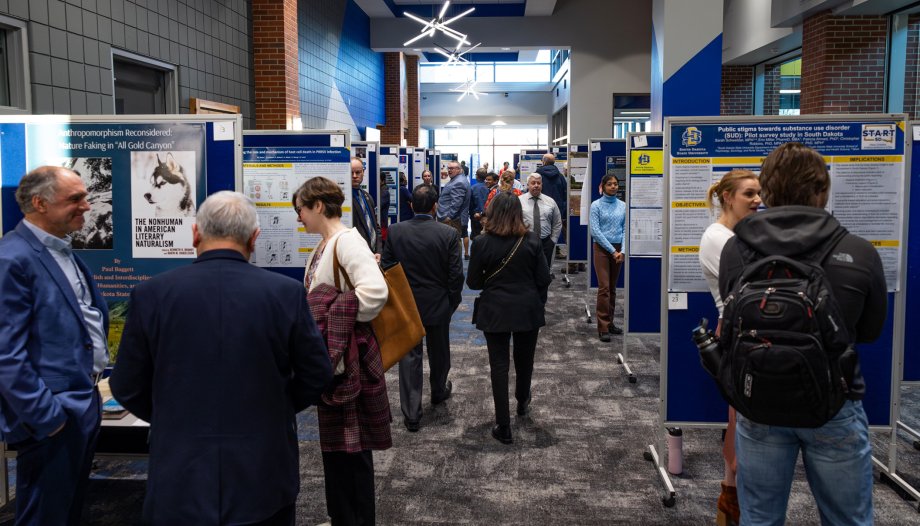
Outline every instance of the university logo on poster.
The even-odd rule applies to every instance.
[[[867,150],[896,149],[896,124],[862,124],[862,136],[861,145],[862,149]]]
[[[700,144],[702,140],[702,133],[698,128],[694,127],[689,127],[682,133],[682,146],[695,146]]]

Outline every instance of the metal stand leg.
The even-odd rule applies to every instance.
[[[628,376],[629,383],[636,383],[637,379],[636,375],[632,372],[628,364],[626,363],[622,353],[617,353],[617,362],[623,366]]]
[[[673,507],[676,502],[676,492],[664,467],[661,463],[655,445],[648,445],[648,450],[644,454],[645,460],[652,461],[656,466],[659,473],[659,476],[666,488],[666,496],[662,497],[662,504],[666,507]]]
[[[912,436],[916,439],[912,443],[914,449],[920,450],[920,432],[916,431],[900,421],[897,421],[897,427],[906,432]]]
[[[916,489],[895,473],[891,472],[885,464],[872,456],[872,461],[880,471],[880,481],[887,484],[897,491],[906,500],[920,501],[920,493]],[[920,505],[918,505],[918,511],[920,511]]]
[[[586,321],[588,324],[592,323],[592,317],[591,312],[589,306],[585,303]]]

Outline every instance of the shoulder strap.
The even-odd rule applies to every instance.
[[[522,242],[525,236],[521,236],[517,241],[514,246],[510,252],[506,257],[502,259],[500,267],[486,278],[484,282],[488,282],[490,280],[500,272],[504,269],[508,262],[512,259]]]
[[[342,291],[339,275],[342,275],[346,284],[350,289],[354,289],[354,286],[347,274],[341,266],[339,260],[337,252],[337,247],[338,237],[337,237],[332,247],[333,257],[333,269],[335,288],[340,291]]]

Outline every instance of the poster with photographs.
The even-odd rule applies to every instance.
[[[87,200],[91,208],[84,216],[84,225],[82,229],[71,234],[73,249],[112,250],[114,243],[112,158],[110,157],[75,157],[64,160],[60,165],[77,173],[80,177],[89,194]]]
[[[197,197],[195,151],[133,151],[131,156],[132,248],[133,258],[156,258],[195,257],[195,250],[192,244],[192,225],[195,221]]]

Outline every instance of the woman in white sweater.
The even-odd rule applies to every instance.
[[[333,266],[333,253],[337,255],[341,270],[347,277],[340,275],[336,294],[354,291],[357,301],[357,312],[355,317],[352,303],[353,329],[340,330],[346,307],[337,308],[340,317],[322,324],[323,334],[330,352],[335,378],[317,407],[324,472],[327,508],[332,524],[375,524],[373,450],[388,449],[391,445],[390,426],[391,417],[379,352],[369,324],[383,308],[388,298],[388,288],[377,262],[366,241],[355,228],[347,228],[341,220],[344,195],[338,184],[326,178],[314,177],[303,184],[294,195],[293,202],[297,214],[307,233],[320,234],[323,238],[308,259],[304,282],[309,292],[324,284],[336,287]],[[339,387],[352,384],[354,379],[361,385],[357,397],[339,397]],[[326,293],[324,288],[308,295],[315,318]],[[339,350],[358,347],[357,356]],[[335,300],[340,306],[348,303]]]
[[[719,312],[719,317],[716,335],[720,333],[722,320],[723,302],[719,292],[719,282],[718,277],[721,252],[726,242],[734,235],[733,228],[743,218],[755,212],[761,204],[760,192],[761,188],[756,174],[750,170],[734,169],[723,176],[721,180],[710,187],[707,196],[707,202],[711,211],[717,199],[720,207],[720,215],[717,221],[711,224],[704,233],[700,242],[699,258],[702,269]],[[735,422],[735,410],[729,407],[728,425],[723,444],[723,456],[725,460],[725,475],[722,485],[722,491],[717,504],[720,524],[739,523],[739,510],[735,483],[736,463],[734,446]]]

